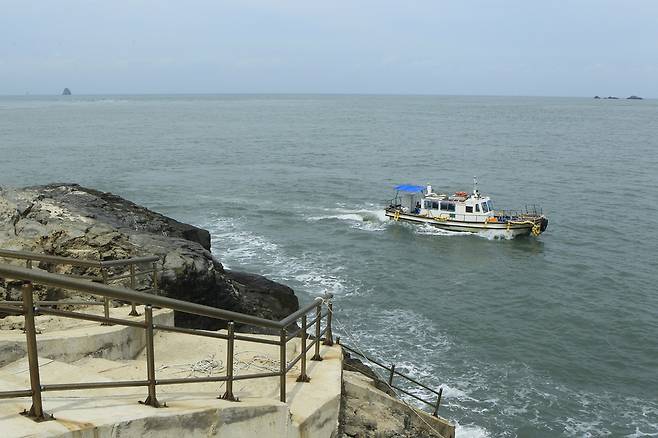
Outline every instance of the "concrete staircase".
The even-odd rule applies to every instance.
[[[43,392],[43,409],[55,418],[49,421],[37,422],[18,413],[31,407],[30,397],[0,399],[0,429],[2,437],[40,436],[45,437],[177,437],[183,436],[319,438],[332,436],[336,433],[340,405],[342,353],[340,347],[321,346],[322,361],[308,361],[309,383],[295,382],[299,371],[289,373],[287,383],[287,404],[279,401],[278,377],[234,381],[233,391],[239,402],[218,399],[224,392],[224,383],[191,383],[157,387],[158,400],[168,407],[155,408],[137,403],[146,399],[146,387],[132,387]],[[37,322],[41,384],[145,380],[147,373],[144,353],[145,339],[142,329],[120,326],[102,326],[95,323],[39,315]],[[225,375],[226,340],[161,332],[155,336],[156,377],[161,378]],[[7,317],[2,322],[0,333],[0,391],[9,391],[29,388],[29,369],[25,355],[25,337],[20,327],[22,317]],[[279,347],[236,340],[234,372],[238,375],[277,371]],[[158,309],[154,314],[154,323],[173,324],[173,312]],[[111,316],[119,318],[144,318],[126,316],[130,308],[120,307],[111,310]],[[300,342],[290,341],[288,351],[289,359],[300,352]]]

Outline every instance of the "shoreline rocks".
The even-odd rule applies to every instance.
[[[0,187],[0,248],[35,252],[67,257],[96,260],[111,260],[154,255],[161,257],[164,270],[159,278],[160,293],[170,297],[270,319],[279,319],[299,309],[297,298],[291,289],[257,275],[237,272],[229,274],[211,252],[211,239],[208,231],[170,218],[115,195],[72,184],[50,184],[19,189]],[[177,312],[175,318],[177,326],[215,330],[226,327],[226,322]],[[41,299],[85,298],[74,292],[44,289],[37,292]],[[90,273],[86,268],[63,266],[52,267],[42,263],[37,268],[64,274],[86,275]],[[151,278],[139,277],[137,290],[151,287]],[[7,299],[10,292],[6,282],[0,281],[2,299]],[[255,331],[249,327],[237,327],[246,331]],[[0,259],[4,264],[10,260]]]

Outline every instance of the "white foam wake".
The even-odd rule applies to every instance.
[[[343,221],[349,223],[352,228],[368,231],[383,231],[388,224],[388,220],[383,209],[358,209],[354,210],[343,208],[334,208],[332,209],[323,209],[326,213],[319,215],[308,216],[305,220],[312,222],[330,220]]]
[[[210,231],[213,240],[219,243],[212,251],[226,268],[258,265],[261,274],[285,283],[296,282],[290,286],[301,286],[306,292],[317,295],[329,292],[336,294],[345,294],[349,291],[358,289],[359,285],[344,278],[342,274],[343,266],[337,263],[332,263],[332,258],[308,251],[292,255],[279,245],[258,234],[244,228],[241,224],[239,219],[220,217],[203,226]]]

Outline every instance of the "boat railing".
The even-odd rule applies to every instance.
[[[312,360],[321,361],[320,343],[333,346],[331,294],[319,297],[282,320],[276,321],[134,290],[118,285],[105,284],[85,278],[79,278],[3,263],[0,267],[0,279],[21,281],[22,301],[0,303],[0,312],[24,317],[25,331],[31,388],[0,392],[0,398],[32,397],[32,406],[27,415],[40,422],[51,418],[43,412],[42,392],[123,387],[147,387],[147,399],[142,403],[156,408],[161,406],[156,397],[156,388],[161,385],[170,385],[192,383],[225,382],[225,391],[221,398],[231,401],[237,401],[233,393],[233,381],[274,377],[279,377],[280,401],[286,402],[286,377],[296,365],[300,362],[299,382],[310,382],[307,372],[307,353],[314,349]],[[146,378],[141,380],[94,382],[41,383],[38,356],[38,342],[35,321],[36,315],[48,315],[137,328],[145,331]],[[161,379],[157,378],[155,366],[154,335],[155,330],[226,340],[226,371],[224,375]],[[99,296],[105,299],[144,304],[144,320],[103,316],[76,311],[56,309],[34,300],[34,286],[50,287],[76,291]],[[235,340],[277,346],[279,351],[278,371],[235,375],[234,370]],[[226,333],[178,327],[154,322],[153,307],[162,308],[210,318],[225,322],[227,327]],[[99,262],[74,259],[61,260],[47,256],[29,253],[27,259],[61,263],[65,261],[74,266],[97,267]],[[279,337],[251,335],[247,336],[234,333],[236,322],[276,332]],[[301,350],[292,360],[287,358],[287,343],[297,337],[301,338]],[[126,261],[107,261],[106,266],[117,266]]]

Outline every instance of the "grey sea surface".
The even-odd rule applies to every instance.
[[[343,340],[445,391],[440,414],[459,423],[458,437],[658,436],[658,102],[573,98],[273,95],[119,96],[0,97],[0,184],[17,186],[66,181],[110,191],[163,213],[211,230],[214,254],[228,267],[260,273],[290,285],[306,301],[328,290],[336,295],[336,330]],[[499,208],[541,204],[550,221],[547,232],[538,238],[499,239],[489,235],[465,235],[386,221],[382,211],[396,183],[431,184],[440,191],[470,190],[474,174]]]

